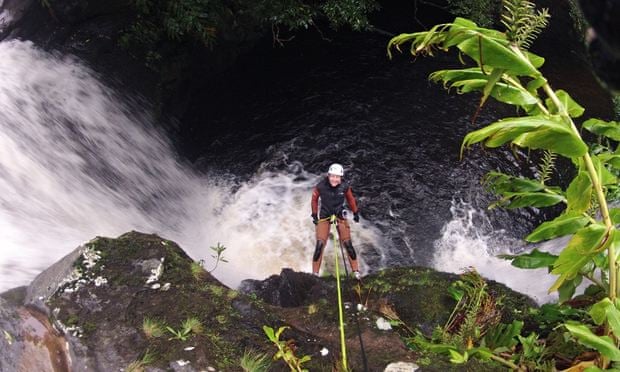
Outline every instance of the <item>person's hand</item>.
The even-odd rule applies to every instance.
[[[313,224],[317,225],[318,223],[318,218],[317,214],[313,214],[315,213],[311,214],[312,220],[313,220]]]
[[[354,215],[353,220],[357,223],[359,223],[360,217],[358,212],[354,213]]]

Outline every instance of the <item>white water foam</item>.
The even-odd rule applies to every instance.
[[[466,268],[473,267],[484,277],[500,282],[517,291],[527,294],[540,304],[557,300],[557,293],[548,294],[548,290],[557,278],[549,274],[547,269],[520,269],[511,265],[509,261],[495,257],[501,254],[512,254],[516,250],[522,250],[523,242],[506,237],[505,231],[493,231],[490,221],[484,211],[477,210],[467,203],[462,202],[453,202],[451,209],[453,218],[443,228],[441,238],[435,242],[435,253],[433,267],[441,271],[456,273],[462,273]],[[553,253],[561,243],[552,242],[546,246],[538,249]]]
[[[230,263],[221,263],[214,274],[226,284],[234,287],[244,278],[260,279],[279,272],[284,266],[309,272],[314,240],[309,207],[311,188],[318,180],[318,176],[297,171],[280,173],[262,172],[240,186],[230,178],[198,176],[186,165],[179,161],[168,141],[150,125],[151,119],[141,111],[136,103],[122,99],[96,79],[91,71],[72,58],[54,56],[39,50],[29,42],[11,41],[0,44],[0,291],[28,283],[38,273],[80,244],[97,236],[114,237],[131,230],[155,233],[177,242],[196,260],[205,259],[207,269],[215,265],[209,247],[221,242],[228,249],[223,253]],[[376,231],[363,222],[353,233],[354,242],[379,246]]]

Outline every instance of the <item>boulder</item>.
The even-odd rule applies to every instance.
[[[276,344],[286,348],[298,358],[311,357],[302,366],[311,371],[331,371],[341,363],[341,350],[337,288],[334,277],[318,277],[286,269],[262,281],[245,280],[238,291],[226,287],[190,257],[175,243],[155,235],[131,232],[114,239],[99,237],[79,247],[35,278],[29,288],[20,288],[4,293],[0,299],[0,370],[5,371],[35,370],[42,371],[89,370],[104,371],[136,369],[186,371],[218,370],[235,372],[250,353],[270,359],[278,350]],[[341,280],[345,337],[348,366],[354,370],[382,371],[386,370],[449,371],[462,369],[440,356],[422,357],[407,347],[403,341],[410,337],[413,328],[428,332],[447,321],[455,303],[446,290],[458,276],[423,268],[392,268],[369,275],[359,282],[350,277]],[[527,307],[535,305],[533,301],[499,284],[490,282],[489,293],[503,298],[506,322],[525,314]],[[471,370],[496,370],[496,365],[472,360],[465,366]],[[286,371],[290,368],[281,359],[273,362],[270,371]],[[264,327],[282,331],[278,339],[269,341]],[[399,319],[405,326],[393,322]]]

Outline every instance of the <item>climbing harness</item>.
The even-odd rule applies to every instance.
[[[342,253],[344,269],[347,277],[349,276],[344,251],[342,245],[338,244],[338,240],[336,238],[337,231],[336,226],[336,215],[333,215],[328,218],[332,226],[332,234],[335,257],[335,265],[337,284],[337,290],[339,313],[339,322],[341,346],[342,364],[344,371],[348,371],[347,364],[346,349],[343,314],[343,308],[341,288],[340,284],[339,265],[338,251],[337,247],[340,246],[341,253]],[[357,315],[355,317],[360,345],[361,351],[363,358],[364,371],[368,372],[367,360],[361,335],[361,332]],[[349,251],[348,246],[346,251]]]

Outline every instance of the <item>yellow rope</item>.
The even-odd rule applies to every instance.
[[[343,317],[343,308],[341,291],[340,282],[339,267],[338,248],[338,242],[336,238],[337,229],[336,228],[336,216],[332,215],[330,218],[330,222],[333,226],[332,231],[333,242],[335,255],[336,275],[339,312],[339,319],[340,335],[341,345],[342,365],[344,371],[348,371],[347,365],[345,337]]]

